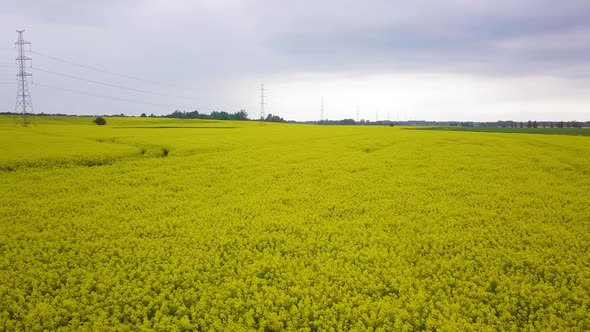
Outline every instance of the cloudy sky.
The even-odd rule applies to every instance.
[[[586,0],[551,1],[547,0],[415,0],[411,1],[381,0],[302,0],[296,1],[180,0],[26,1],[0,2],[0,111],[14,111],[16,90],[14,65],[16,29],[26,29],[25,39],[32,42],[33,83],[31,90],[35,112],[78,114],[165,114],[177,109],[204,111],[246,109],[252,118],[259,115],[260,84],[264,83],[267,90],[266,111],[293,120],[317,120],[320,116],[321,98],[325,100],[326,117],[330,119],[358,118],[373,120],[517,120],[590,120],[590,3]]]

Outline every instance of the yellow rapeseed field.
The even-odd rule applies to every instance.
[[[326,126],[138,118],[107,118],[107,126],[92,125],[92,118],[37,117],[30,127],[17,126],[11,118],[0,116],[0,330],[52,330],[99,331],[103,330],[312,331],[409,331],[430,330],[451,331],[590,330],[590,137],[545,135],[407,130],[398,127]]]

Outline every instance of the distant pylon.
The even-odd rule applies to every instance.
[[[260,84],[260,119],[263,120],[265,119],[265,97],[264,93],[265,89],[264,88],[264,84]]]
[[[321,100],[320,118],[320,122],[321,124],[324,120],[324,97],[322,97]]]
[[[32,59],[26,56],[25,52],[24,45],[30,45],[31,43],[23,39],[23,34],[25,30],[17,30],[18,38],[16,44],[18,54],[17,61],[19,70],[17,74],[18,81],[15,111],[21,113],[22,126],[28,126],[30,122],[28,116],[33,110],[27,76],[33,76],[26,71],[26,61],[30,61]],[[30,109],[30,113],[26,111]]]

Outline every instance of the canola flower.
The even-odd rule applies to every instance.
[[[156,119],[109,118],[108,126],[93,126],[88,118],[56,118],[40,118],[35,125],[23,129],[0,117],[0,330],[193,330],[408,331],[431,330],[590,330],[590,137],[406,130],[387,127],[343,127]]]

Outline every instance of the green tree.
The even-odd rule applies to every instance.
[[[243,109],[231,115],[232,120],[247,120],[248,118],[248,113],[244,110]]]
[[[106,121],[104,118],[99,116],[100,117],[98,117],[93,120],[93,124],[94,123],[98,125],[106,125],[107,122]]]
[[[285,120],[283,118],[276,115],[273,115],[269,113],[265,120],[263,121],[270,122],[285,122]]]
[[[223,120],[228,120],[230,119],[230,115],[227,112],[223,111],[212,111],[210,117],[212,118],[210,119]]]

